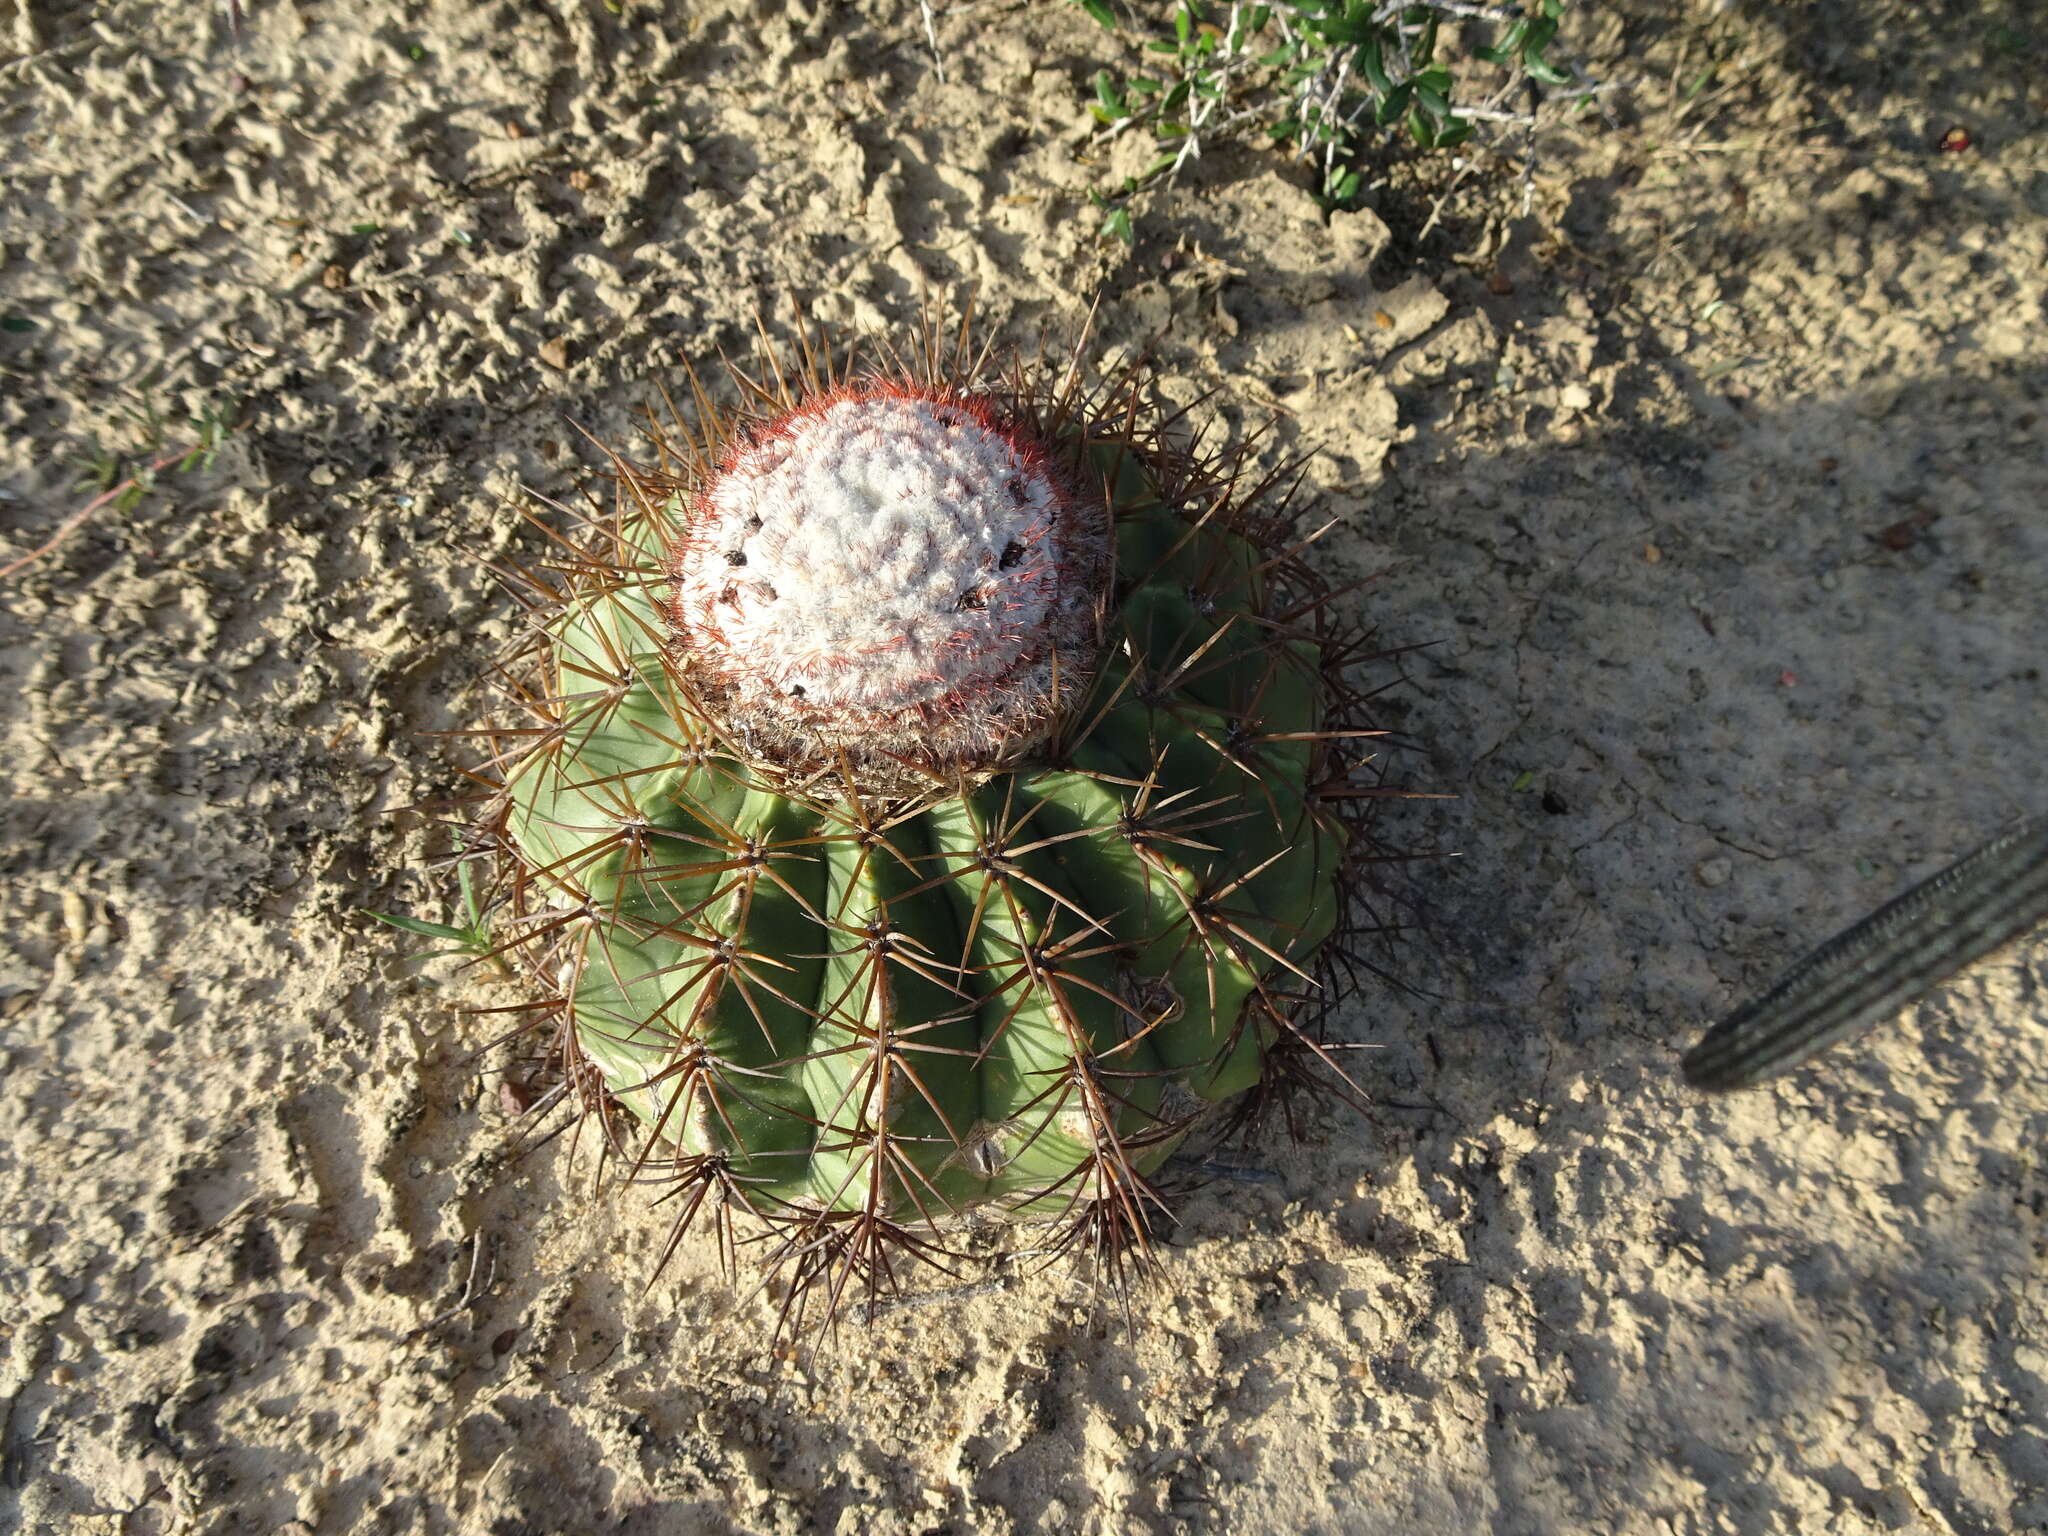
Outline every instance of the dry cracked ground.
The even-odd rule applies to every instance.
[[[2043,801],[2048,531],[2048,39],[2030,1],[1573,6],[1573,50],[1614,92],[1453,166],[1389,159],[1365,209],[1324,217],[1284,159],[1221,149],[1139,208],[1134,248],[1099,240],[1087,193],[1144,151],[1092,141],[1080,97],[1114,42],[1071,6],[936,4],[933,47],[916,5],[244,0],[237,7],[0,0],[0,564],[30,552],[82,501],[80,461],[173,452],[209,408],[236,426],[219,458],[89,522],[4,583],[0,844],[0,1523],[60,1532],[990,1532],[2006,1533],[2048,1530],[2048,958],[2039,939],[1781,1085],[1716,1101],[1683,1090],[1673,1062],[1693,1033],[1805,949]],[[748,354],[755,309],[887,332],[969,286],[1004,335],[1072,332],[1097,294],[1105,349],[1144,357],[1228,441],[1278,417],[1265,457],[1312,452],[1309,490],[1339,522],[1317,557],[1405,659],[1384,702],[1404,734],[1393,771],[1456,799],[1405,804],[1389,830],[1449,856],[1402,869],[1416,933],[1342,1015],[1372,1107],[1312,1115],[1304,1137],[1191,1154],[1158,1277],[1128,1326],[1074,1273],[1032,1267],[1026,1233],[970,1232],[967,1265],[806,1352],[770,1349],[774,1297],[729,1288],[698,1244],[649,1285],[667,1217],[639,1192],[597,1196],[587,1146],[508,1156],[522,1096],[460,1009],[504,1001],[364,916],[445,911],[416,804],[452,792],[491,659],[518,621],[489,567],[537,549],[520,490],[573,498],[599,460],[689,359]]]

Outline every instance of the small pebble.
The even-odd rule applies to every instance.
[[[60,900],[63,922],[68,937],[74,946],[84,946],[90,934],[90,914],[88,904],[82,895],[74,891],[64,891]]]
[[[1724,856],[1713,856],[1699,862],[1695,868],[1695,877],[1703,887],[1716,888],[1726,884],[1732,876],[1732,862]]]

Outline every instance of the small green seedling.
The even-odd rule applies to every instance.
[[[412,958],[420,962],[456,955],[487,961],[502,974],[511,974],[500,958],[491,936],[490,922],[476,887],[468,859],[459,857],[456,866],[461,908],[466,921],[460,925],[437,923],[401,914],[370,911],[365,915],[399,930],[442,942],[444,947],[424,951]]]
[[[1509,107],[1518,98],[1536,99],[1541,86],[1576,87],[1583,101],[1592,91],[1553,58],[1564,0],[1533,0],[1527,7],[1372,0],[1288,0],[1224,7],[1197,0],[1175,0],[1168,23],[1152,29],[1141,46],[1162,59],[1159,71],[1118,77],[1105,67],[1094,74],[1089,109],[1107,138],[1127,132],[1149,133],[1159,150],[1152,162],[1114,191],[1090,193],[1103,215],[1102,233],[1133,242],[1129,203],[1140,191],[1172,178],[1206,149],[1227,142],[1271,142],[1318,166],[1317,196],[1326,209],[1354,206],[1366,188],[1369,152],[1386,134],[1400,134],[1423,150],[1449,149],[1469,140],[1481,123],[1529,126],[1533,113]],[[1491,43],[1468,44],[1464,55],[1440,54],[1440,31],[1452,18],[1468,29],[1493,28]],[[1460,100],[1461,76],[1475,60],[1501,67],[1482,100]],[[1070,0],[1106,29],[1122,27],[1109,0]]]
[[[100,493],[104,499],[94,505],[111,504],[117,512],[130,512],[158,487],[158,476],[210,469],[235,425],[236,408],[230,403],[207,403],[190,419],[184,432],[175,434],[152,393],[159,380],[152,371],[137,381],[134,401],[117,409],[116,416],[139,442],[139,455],[149,461],[138,467],[130,467],[138,450],[123,452],[109,448],[103,440],[95,440],[80,457],[74,489]],[[183,445],[164,453],[164,446],[175,438]]]
[[[152,372],[138,382],[138,403],[122,408],[116,415],[137,430],[142,440],[139,466],[133,464],[129,453],[115,452],[96,440],[77,461],[76,490],[98,493],[64,520],[44,543],[0,568],[0,579],[8,578],[60,546],[99,510],[110,505],[119,513],[131,512],[159,487],[159,476],[211,470],[227,438],[238,429],[238,406],[216,403],[205,405],[189,422],[177,445],[164,452],[167,422],[149,393],[157,380]]]

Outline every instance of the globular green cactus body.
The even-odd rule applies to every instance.
[[[968,676],[944,707],[998,720],[985,743],[920,757],[911,734],[867,744],[848,727],[807,759],[780,725],[710,699],[683,611],[691,545],[723,468],[777,430],[767,412],[710,440],[679,477],[623,469],[620,509],[577,542],[537,626],[540,664],[527,701],[534,720],[506,753],[497,823],[529,966],[560,1000],[563,1050],[582,1087],[640,1121],[634,1160],[712,1186],[722,1203],[797,1226],[796,1255],[844,1221],[893,1232],[980,1205],[1141,1226],[1146,1181],[1202,1111],[1261,1083],[1308,993],[1310,960],[1340,916],[1345,830],[1329,808],[1337,686],[1316,628],[1273,608],[1276,535],[1163,437],[1024,388],[991,395],[930,381],[837,388],[840,402],[912,400],[920,411],[964,405],[1007,436],[1071,502],[1076,549],[1094,515],[1108,534],[1092,572],[1045,565],[1033,604],[1061,580],[1087,594],[1088,641],[1023,648],[1000,687],[977,682],[972,657],[920,672],[926,692]],[[958,606],[971,620],[1003,601],[1020,534],[980,564]],[[812,683],[761,690],[838,728],[815,700],[840,677],[791,644]],[[1052,539],[1040,509],[1026,508],[1031,540]],[[1030,671],[1048,704],[1007,680]],[[1032,722],[1005,739],[1002,712]]]

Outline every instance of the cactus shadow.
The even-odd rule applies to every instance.
[[[1368,1108],[1316,1115],[1301,1146],[1271,1135],[1243,1161],[1282,1173],[1281,1189],[1228,1178],[1189,1197],[1192,1263],[1234,1267],[1227,1245],[1249,1230],[1280,1241],[1305,1209],[1414,1299],[1413,1338],[1454,1338],[1465,1380],[1416,1367],[1405,1343],[1370,1355],[1380,1390],[1418,1405],[1479,1400],[1489,1478],[1461,1493],[1501,1531],[1564,1532],[1600,1518],[1561,1470],[1596,1463],[1651,1509],[1660,1467],[1678,1466],[1744,1533],[1776,1528],[1791,1482],[1808,1483],[1845,1518],[1911,1523],[1902,1495],[1862,1458],[1790,1450],[1872,1370],[1932,1425],[1952,1414],[1967,1354],[1899,1332],[1902,1307],[1976,1315],[2028,1271],[2007,1201],[2038,1217],[2038,1173],[1998,1149],[2048,1134],[2037,1078],[2048,945],[2033,946],[1775,1085],[1717,1102],[1682,1088],[1676,1061],[1701,1030],[1807,950],[2034,805],[2029,746],[2045,700],[2028,617],[2048,577],[2040,465],[2017,451],[2048,397],[2048,367],[1981,359],[1879,392],[1764,410],[1677,368],[1697,422],[1674,427],[1654,391],[1616,389],[1612,419],[1575,439],[1443,461],[1424,427],[1353,524],[1398,570],[1360,600],[1390,643],[1443,642],[1410,656],[1402,730],[1426,746],[1413,778],[1458,800],[1393,804],[1382,823],[1390,841],[1456,855],[1390,867],[1386,881],[1416,928],[1391,967],[1414,991],[1372,986],[1342,1000],[1339,1021]],[[1880,1230],[1835,1231],[1846,1192],[1822,1145],[1879,1155]],[[2048,1384],[1995,1341],[1982,1389],[2041,1410]],[[1946,1481],[1936,1452],[1921,1467],[1955,1529],[1992,1529],[1980,1492]],[[2039,1487],[2040,1440],[2014,1425],[1991,1453],[2011,1487]],[[1810,1136],[1757,1135],[1772,1113],[1812,1126]],[[1310,1325],[1306,1302],[1283,1304],[1278,1319]]]

